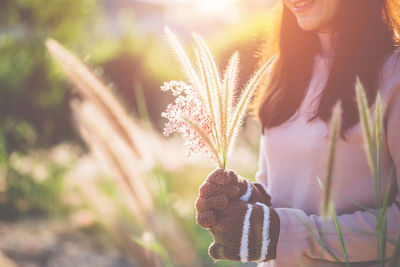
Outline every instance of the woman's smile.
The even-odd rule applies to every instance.
[[[315,1],[313,0],[294,0],[292,1],[293,7],[293,11],[296,13],[300,13],[305,11],[311,8],[313,5]]]
[[[301,28],[305,30],[309,30],[321,32],[330,32],[332,29],[336,15],[343,0],[283,0],[283,3],[293,12],[297,19],[298,23]]]

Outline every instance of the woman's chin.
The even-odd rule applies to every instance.
[[[318,26],[314,23],[299,21],[298,19],[298,24],[301,29],[308,31],[316,31],[318,30]]]
[[[320,23],[306,19],[299,19],[298,17],[298,24],[300,28],[306,31],[322,31],[324,27],[321,26]]]

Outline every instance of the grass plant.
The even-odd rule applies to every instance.
[[[165,133],[169,134],[175,131],[182,133],[187,140],[190,152],[201,152],[205,150],[210,157],[215,160],[219,167],[225,169],[239,131],[251,100],[258,86],[265,76],[272,59],[256,71],[243,90],[236,102],[234,95],[236,90],[239,65],[239,56],[237,52],[233,54],[223,75],[220,74],[216,63],[204,40],[196,33],[192,34],[195,44],[194,52],[197,64],[192,64],[188,56],[175,35],[170,29],[166,28],[166,35],[180,63],[189,83],[183,88],[177,88],[175,80],[167,84],[161,89],[173,91],[177,97],[176,105],[181,109],[187,109],[187,112],[180,112],[171,105],[162,115],[170,120],[167,124]],[[197,112],[203,113],[203,119],[194,116],[190,108],[194,104],[198,106]]]
[[[118,239],[120,243],[132,253],[139,266],[167,266],[172,264],[180,266],[200,266],[195,247],[193,243],[175,214],[159,209],[155,203],[160,192],[150,186],[150,181],[145,180],[151,178],[151,169],[144,167],[146,158],[153,156],[152,152],[142,148],[158,142],[153,136],[152,129],[142,129],[129,115],[116,96],[100,82],[84,64],[60,44],[53,40],[49,40],[46,45],[53,57],[65,72],[77,88],[80,95],[80,99],[74,99],[71,104],[78,130],[94,155],[111,171],[112,177],[118,186],[119,192],[127,202],[121,208],[133,218],[135,223],[129,226],[126,221],[121,221],[114,203],[105,208],[104,199],[90,195],[97,190],[89,190],[86,184],[81,184],[81,192],[92,202],[94,208],[99,215],[100,222],[104,224],[109,232]],[[142,238],[137,239],[138,231],[150,234],[138,236],[153,236],[154,238],[150,243]],[[136,229],[134,233],[129,229],[133,227]]]
[[[361,125],[363,133],[364,145],[372,175],[375,194],[376,209],[372,210],[349,198],[345,197],[349,202],[355,205],[363,211],[368,212],[376,217],[375,233],[377,237],[377,253],[378,257],[377,261],[379,267],[385,266],[386,260],[386,247],[388,242],[392,243],[396,248],[392,259],[391,266],[398,266],[400,251],[399,241],[395,240],[388,240],[387,231],[387,212],[391,181],[393,174],[393,166],[390,172],[387,186],[382,198],[382,176],[381,172],[382,150],[383,116],[383,108],[380,93],[378,92],[374,105],[373,112],[369,107],[365,91],[359,79],[357,79],[356,86],[356,96]],[[327,247],[323,239],[318,236],[309,226],[304,224],[306,228],[314,237],[325,251],[332,256],[332,258],[346,266],[349,266],[349,257],[346,248],[337,213],[331,198],[332,180],[334,164],[335,148],[339,131],[340,119],[338,106],[335,106],[333,113],[331,127],[329,157],[328,162],[327,173],[324,186],[319,180],[323,192],[323,196],[321,212],[324,217],[333,221],[341,246],[343,254],[344,262]]]
[[[336,150],[336,146],[338,138],[340,132],[341,120],[341,105],[339,101],[333,109],[331,125],[330,140],[328,161],[328,165],[327,172],[325,180],[325,184],[323,187],[323,191],[322,214],[324,218],[328,219],[329,217],[333,220],[335,227],[336,232],[339,238],[344,259],[345,259],[346,266],[350,266],[349,261],[348,255],[344,241],[342,231],[340,226],[336,209],[334,204],[332,200],[331,193],[333,181],[333,175]]]
[[[363,129],[364,143],[369,163],[373,178],[375,193],[376,208],[377,212],[376,217],[376,231],[378,242],[377,251],[378,249],[378,265],[384,267],[386,258],[387,224],[387,201],[390,190],[390,178],[383,200],[381,196],[381,162],[382,140],[383,120],[382,103],[379,91],[375,103],[374,114],[375,118],[371,115],[365,91],[359,79],[357,79],[356,90],[357,101],[361,124]]]

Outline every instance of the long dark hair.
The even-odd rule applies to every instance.
[[[320,102],[316,113],[310,121],[318,117],[326,122],[330,120],[332,108],[339,99],[342,105],[342,137],[346,130],[357,123],[359,119],[355,97],[355,89],[356,78],[359,77],[366,90],[369,105],[373,104],[378,90],[378,80],[379,72],[386,56],[393,51],[396,45],[395,37],[399,28],[398,19],[393,10],[396,5],[384,0],[344,0],[335,19],[333,44],[335,53],[326,85],[320,96]],[[316,32],[303,30],[299,27],[295,15],[284,5],[282,16],[279,37],[279,48],[277,60],[273,65],[273,70],[266,87],[262,88],[260,93],[256,100],[256,108],[262,125],[262,129],[275,127],[285,122],[296,112],[305,96],[307,87],[312,75],[314,56],[320,51],[320,44]]]

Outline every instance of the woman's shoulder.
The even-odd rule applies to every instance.
[[[399,71],[400,69],[400,47],[396,47],[392,52],[385,57],[384,63],[382,68],[382,72],[385,73],[393,73],[393,75],[395,70]]]
[[[380,91],[384,100],[385,99],[389,100],[395,96],[393,95],[400,91],[400,47],[398,47],[386,57],[381,70],[379,82],[380,87]]]
[[[396,48],[391,54],[387,56],[385,60],[380,74],[380,78],[379,83],[380,89],[379,89],[382,99],[382,101],[385,111],[384,110],[385,121],[394,114],[397,121],[397,117],[400,113],[400,48]]]

